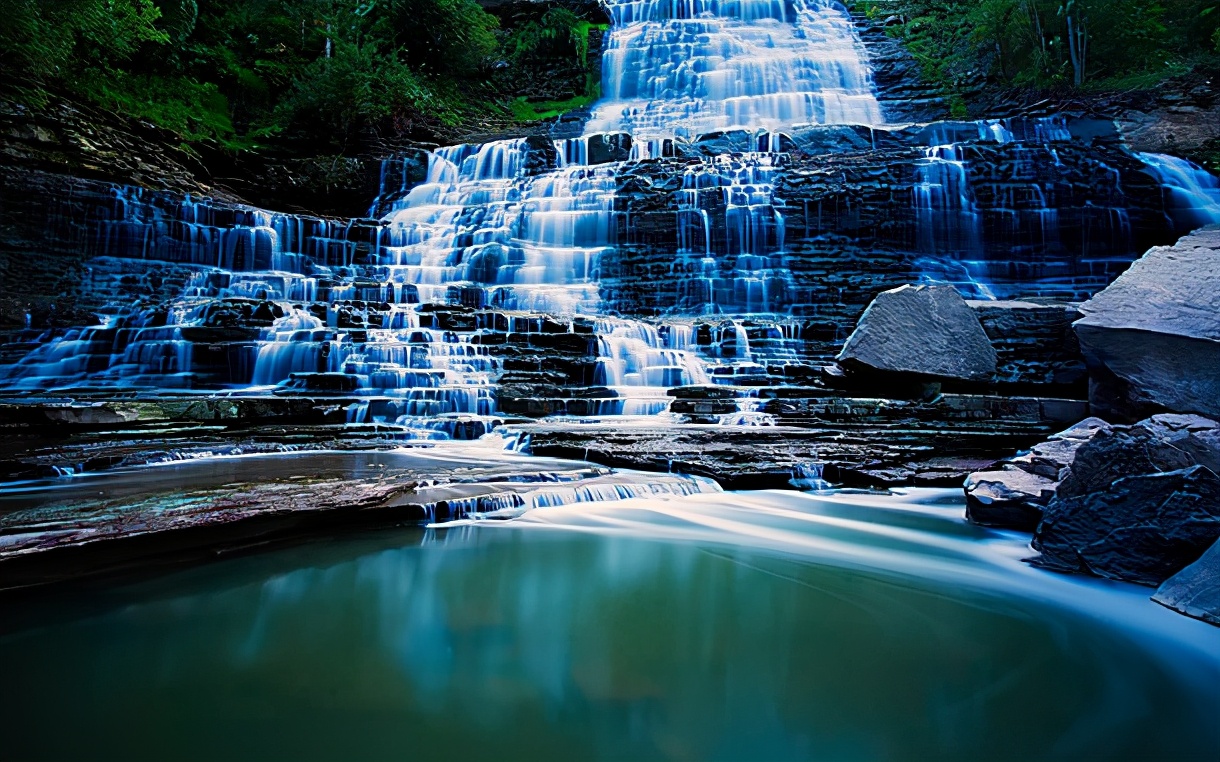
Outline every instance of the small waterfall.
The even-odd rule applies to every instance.
[[[772,197],[778,166],[778,155],[762,151],[706,158],[684,171],[678,211],[679,255],[687,261],[674,264],[686,277],[680,289],[680,308],[689,313],[770,314],[782,311],[789,305],[792,277],[784,260],[784,218]],[[713,227],[725,230],[724,236],[715,236],[717,243],[713,246]],[[764,147],[772,143],[764,133],[758,140]]]
[[[830,490],[834,487],[823,478],[824,463],[813,461],[795,464],[792,469],[792,477],[789,483],[796,488],[807,491],[817,492]]]
[[[671,401],[666,392],[670,387],[710,384],[702,363],[692,352],[674,347],[675,343],[691,340],[685,332],[671,333],[679,341],[673,342],[664,338],[655,326],[641,322],[616,319],[600,319],[596,324],[599,353],[597,382],[614,390],[620,399],[611,401],[613,409],[604,414],[653,415],[667,411]]]
[[[969,179],[961,147],[956,144],[933,145],[925,151],[925,159],[916,165],[915,203],[918,244],[919,251],[931,254],[944,253],[970,253],[979,251],[982,245],[981,220]]]
[[[1140,157],[1148,166],[1150,171],[1164,186],[1169,207],[1176,223],[1188,230],[1211,224],[1220,224],[1220,179],[1194,163],[1178,157],[1141,152]]]

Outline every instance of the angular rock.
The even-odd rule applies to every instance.
[[[1161,583],[1199,557],[1206,548],[1220,538],[1220,477],[1204,466],[1193,466],[1179,470],[1120,478],[1107,488],[1071,497],[1057,497],[1048,505],[1032,545],[1041,555],[1031,560],[1035,565],[1056,571],[1093,573],[1098,576],[1153,586]],[[1075,470],[1080,469],[1080,455]]]
[[[864,313],[837,360],[849,369],[909,373],[940,378],[976,381],[988,380],[996,370],[997,356],[977,316],[953,286],[906,286],[880,293]]]
[[[1196,561],[1164,582],[1151,599],[1177,612],[1220,626],[1220,539]]]
[[[1053,499],[1060,480],[1069,472],[1078,450],[1100,432],[1111,429],[1109,424],[1097,418],[1089,418],[1035,446],[1029,452],[1010,459],[1002,469],[972,473],[964,485],[967,499],[967,519],[980,525],[1032,531],[1037,527],[1046,506]]]
[[[1084,357],[1095,379],[1091,395],[1095,408],[1132,419],[1157,409],[1220,416],[1220,227],[1212,226],[1180,239],[1174,246],[1151,249],[1111,285],[1079,308],[1084,317],[1075,324]]]
[[[1057,482],[1039,475],[1030,473],[1014,466],[1007,466],[1001,470],[980,472],[969,475],[965,485],[967,500],[967,518],[972,522],[980,525],[1034,531],[1042,517],[1042,508],[1053,496]]]
[[[1194,416],[1160,415],[1130,427],[1116,427],[1100,431],[1076,452],[1075,457],[1057,492],[1057,498],[1074,498],[1109,489],[1112,484],[1125,477],[1166,472],[1202,465],[1214,469],[1220,457],[1220,443],[1214,436],[1219,423]]]

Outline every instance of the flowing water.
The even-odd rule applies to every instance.
[[[383,532],[235,558],[152,580],[49,597],[3,613],[0,644],[6,753],[13,758],[233,759],[405,757],[415,759],[1176,759],[1215,760],[1220,752],[1220,637],[1215,628],[1160,608],[1143,588],[1048,574],[1022,565],[1028,537],[971,527],[964,522],[958,493],[915,491],[894,496],[724,493],[534,510],[517,521]]]
[[[495,388],[506,367],[484,337],[489,330],[529,336],[550,320],[570,334],[592,329],[597,372],[583,382],[607,389],[588,411],[596,415],[658,414],[667,411],[666,388],[707,382],[709,361],[719,365],[716,381],[757,374],[770,355],[693,346],[690,320],[719,315],[744,339],[738,320],[752,317],[786,336],[794,318],[836,308],[837,297],[798,283],[792,268],[792,206],[778,192],[799,149],[788,134],[835,124],[885,128],[865,50],[844,7],[833,0],[617,0],[606,5],[612,23],[603,54],[603,93],[580,139],[517,139],[431,151],[421,183],[400,157],[387,161],[374,220],[330,221],[119,187],[90,230],[91,288],[121,292],[129,281],[183,283],[161,307],[113,300],[102,325],[28,338],[37,348],[0,373],[0,388],[16,390],[145,391],[219,391],[248,394],[325,392],[349,396],[348,421],[398,427],[404,437],[430,439],[483,434],[499,425]],[[870,128],[871,141],[913,143],[925,156],[914,162],[910,197],[885,201],[911,210],[913,279],[954,283],[968,296],[1085,298],[1106,283],[1130,261],[1133,236],[1123,173],[1102,163],[1090,169],[1099,200],[1060,214],[1078,180],[1062,177],[1058,152],[1075,139],[1065,119],[937,123],[905,134]],[[630,215],[617,195],[635,164],[681,154],[680,189],[676,194],[674,262],[662,279],[677,282],[652,308],[666,318],[648,323],[618,316],[645,312],[647,305],[618,299],[602,280],[603,264],[632,239]],[[1177,158],[1143,154],[1148,172],[1163,185],[1167,224],[1188,227],[1220,219],[1217,179]],[[718,155],[692,154],[691,139],[743,130],[745,145]],[[1001,177],[980,182],[977,171],[1001,145],[1012,148]],[[493,311],[454,324],[435,317],[436,304]],[[854,226],[825,238],[836,249]]]
[[[531,493],[510,490],[452,513],[480,519],[352,536],[230,559],[144,581],[103,584],[5,604],[0,624],[5,751],[16,758],[342,758],[365,757],[544,759],[1218,759],[1220,751],[1220,641],[1216,629],[1156,606],[1143,588],[1050,575],[1022,564],[1029,538],[967,525],[958,494],[920,491],[886,496],[831,493],[814,461],[794,469],[793,484],[818,493],[722,493],[705,481],[604,475]],[[433,150],[421,183],[387,169],[375,220],[336,222],[119,188],[96,226],[89,277],[108,288],[151,277],[175,294],[163,308],[116,300],[104,323],[51,337],[0,376],[3,389],[344,394],[349,423],[394,425],[408,439],[483,438],[500,423],[495,386],[506,370],[489,337],[507,335],[591,347],[594,415],[655,416],[668,410],[668,387],[753,379],[765,351],[782,359],[798,341],[794,319],[824,306],[806,303],[793,272],[793,233],[812,236],[834,210],[793,209],[781,192],[802,125],[884,125],[864,51],[841,4],[824,0],[631,0],[611,3],[602,92],[583,138],[561,141],[511,140]],[[1091,182],[1107,200],[1063,221],[1059,154],[1074,137],[1063,119],[940,124],[917,130],[910,193],[890,200],[914,217],[910,248],[927,280],[951,282],[973,297],[1013,296],[1016,282],[1067,299],[1100,287],[1130,260],[1132,233],[1121,172],[1096,161]],[[674,199],[676,288],[649,321],[622,317],[601,276],[629,226],[617,194],[633,167],[682,156]],[[1207,172],[1172,157],[1142,155],[1146,173],[1162,186],[1169,225],[1220,221],[1220,186]],[[136,496],[171,485],[220,488],[238,478],[216,460],[107,478],[69,477],[71,489]],[[380,454],[246,460],[234,469],[267,478],[369,459],[351,475],[372,480]],[[745,150],[699,155],[693,138],[745,129]],[[1047,251],[1068,251],[1092,270],[1083,285],[1040,260]],[[722,421],[736,427],[774,424],[748,395]],[[1002,179],[980,182],[976,169],[998,150],[1008,151]],[[712,315],[711,346],[696,347],[694,320]],[[56,504],[58,493],[36,487],[12,500]],[[1085,244],[1065,238],[1073,224],[1093,237]],[[436,305],[461,307],[460,320],[439,314]],[[869,129],[874,150],[893,135]]]

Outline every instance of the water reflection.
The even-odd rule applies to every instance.
[[[98,614],[72,619],[61,612],[0,638],[7,739],[16,756],[280,757],[798,759],[1110,757],[1214,758],[1220,746],[1213,720],[1220,705],[1220,639],[1216,630],[1148,603],[1145,591],[1119,585],[1089,585],[1022,567],[1020,539],[967,526],[936,492],[901,500],[768,493],[620,503],[616,507],[539,510],[524,522],[373,536],[235,560],[104,593]]]

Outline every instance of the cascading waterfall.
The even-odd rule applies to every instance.
[[[784,261],[784,219],[772,196],[779,155],[761,151],[734,155],[710,157],[684,172],[678,214],[679,256],[687,261],[676,266],[685,270],[678,306],[684,313],[775,314],[788,302],[792,277]],[[712,225],[721,226],[726,232],[720,252],[713,245]],[[763,148],[773,143],[765,133],[760,139]]]
[[[603,98],[586,127],[589,132],[627,131],[639,139],[695,136],[728,129],[779,130],[798,124],[878,124],[883,122],[865,55],[843,6],[833,0],[620,0],[606,3],[613,23],[603,58]]]
[[[773,0],[662,2],[611,2],[613,28],[603,60],[605,97],[586,126],[586,135],[623,131],[633,135],[631,161],[665,154],[673,139],[730,128],[786,128],[798,123],[877,123],[882,120],[863,53],[842,5],[815,0],[790,5]],[[597,268],[599,257],[614,244],[613,193],[621,161],[590,165],[589,137],[555,142],[558,168],[539,173],[526,172],[526,140],[439,149],[429,159],[428,178],[391,207],[379,254],[392,282],[416,285],[422,302],[462,299],[464,303],[563,314],[598,313]],[[684,237],[702,241],[702,251],[690,247],[704,273],[692,281],[690,299],[706,311],[771,314],[783,303],[788,278],[782,259],[784,222],[771,197],[776,137],[763,133],[758,152],[707,160],[684,179],[688,202],[679,212]],[[665,388],[709,381],[692,351],[674,346],[651,325],[632,321],[602,319],[596,323],[600,382],[618,396],[600,407],[607,414],[652,414],[668,408]],[[711,249],[711,220],[701,196],[713,192],[729,231],[721,269]]]
[[[348,235],[328,229],[334,223],[244,209],[226,226],[207,202],[184,201],[171,224],[184,232],[176,237],[159,236],[140,194],[116,200],[120,208],[102,232],[103,250],[138,249],[142,258],[209,266],[186,284],[183,298],[205,304],[220,298],[263,329],[228,364],[250,368],[234,385],[287,393],[325,391],[380,398],[348,407],[349,421],[413,425],[441,415],[489,417],[495,409],[492,385],[499,367],[472,335],[421,323],[420,305],[451,304],[568,316],[599,313],[598,261],[615,243],[614,189],[622,161],[594,162],[587,137],[554,143],[556,161],[536,165],[537,144],[516,140],[442,148],[430,153],[425,181],[396,196],[389,165],[383,170],[382,227],[364,263]],[[773,314],[786,304],[789,276],[784,263],[784,220],[772,194],[782,130],[797,124],[880,123],[881,115],[862,48],[841,5],[823,0],[805,0],[792,4],[774,0],[659,2],[611,2],[614,25],[604,56],[605,97],[586,126],[586,136],[615,130],[632,133],[630,161],[672,154],[675,140],[717,130],[762,128],[755,151],[706,159],[683,178],[686,202],[678,213],[702,272],[681,310],[734,314]],[[617,397],[601,406],[603,413],[657,413],[668,408],[667,387],[710,382],[687,333],[632,321],[600,319],[595,324],[599,379]],[[189,349],[171,322],[128,344],[141,370],[188,387],[194,382]],[[87,366],[116,351],[101,345],[123,326],[94,329],[58,340],[29,374],[45,387],[51,375],[61,382],[97,382],[91,367],[59,367],[84,342],[95,350]],[[751,363],[745,328],[736,325],[729,363]],[[226,325],[218,307],[203,306],[194,324]],[[713,251],[713,225],[729,232]],[[399,187],[407,188],[405,163]]]
[[[137,189],[118,189],[108,217],[98,220],[93,254],[120,279],[131,274],[114,263],[123,258],[191,267],[171,308],[127,307],[93,327],[68,332],[43,344],[5,372],[3,384],[20,388],[100,387],[207,388],[282,394],[324,393],[350,396],[349,423],[393,425],[419,437],[478,437],[498,424],[495,386],[505,368],[482,340],[487,330],[530,335],[541,312],[574,335],[581,320],[598,355],[593,383],[614,395],[587,409],[602,415],[655,414],[668,410],[667,388],[736,381],[766,373],[749,337],[754,330],[772,354],[798,338],[779,317],[816,314],[816,303],[797,312],[784,202],[776,192],[800,125],[883,125],[866,55],[844,7],[831,0],[614,0],[606,4],[613,22],[603,55],[603,92],[581,138],[552,141],[533,138],[440,148],[428,154],[426,176],[412,186],[406,162],[386,162],[373,220],[334,221],[157,195]],[[1073,139],[1064,119],[1048,119],[948,123],[914,128],[925,155],[915,164],[910,204],[914,221],[913,249],[925,258],[924,277],[950,282],[977,297],[1004,296],[988,281],[994,265],[1017,268],[1023,250],[1059,244],[1055,188],[1037,170],[1058,159],[1055,144]],[[682,157],[681,187],[676,196],[677,254],[668,277],[678,280],[676,303],[663,305],[661,326],[612,316],[599,291],[603,259],[619,245],[615,192],[625,164],[662,157]],[[1186,161],[1147,153],[1140,157],[1163,185],[1172,216],[1190,225],[1220,221],[1220,181]],[[1001,183],[972,185],[977,150],[1007,145],[1011,174]],[[736,130],[749,134],[746,150],[700,153],[689,150],[691,138]],[[774,420],[747,397],[721,422],[730,425],[768,425]],[[1130,238],[1126,210],[1117,204],[1086,211],[1105,219],[1095,227]],[[695,329],[670,317],[719,315],[709,349],[696,347]],[[987,262],[986,239],[996,227],[1014,243],[1005,263]],[[435,317],[435,304],[477,311],[455,325]],[[1100,176],[1121,196],[1118,172]],[[699,350],[722,363],[710,370]]]

